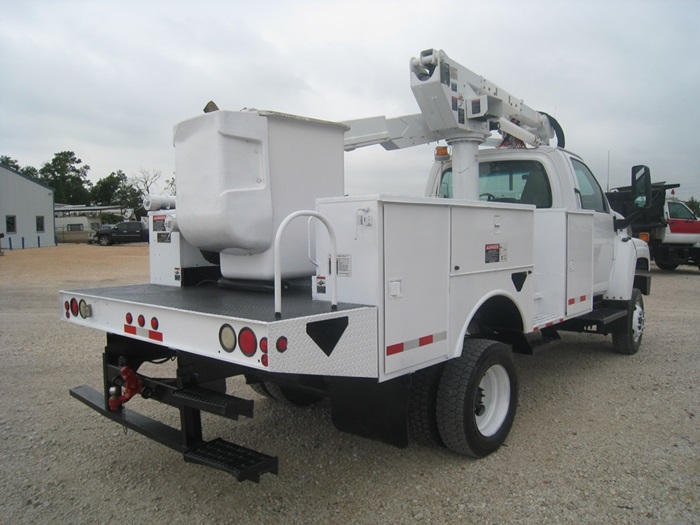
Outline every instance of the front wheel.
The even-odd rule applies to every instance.
[[[641,291],[635,288],[632,293],[632,296],[628,304],[627,314],[625,318],[620,320],[619,323],[612,332],[613,348],[620,353],[630,355],[637,353],[641,345],[642,341],[645,320],[644,305]]]
[[[98,241],[101,246],[108,246],[111,244],[111,240],[109,236],[107,235],[102,235],[101,237],[100,235]]]
[[[671,260],[660,260],[657,258],[654,262],[658,268],[664,271],[672,271],[676,269],[679,265],[679,263],[670,261]]]
[[[509,433],[515,417],[518,394],[518,380],[510,349],[502,343],[489,340],[465,339],[462,355],[450,361],[445,365],[438,389],[436,406],[439,433],[445,445],[454,452],[473,457],[483,457],[495,451],[503,444]]]

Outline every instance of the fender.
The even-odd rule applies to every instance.
[[[509,328],[526,332],[525,326],[523,322],[525,315],[514,294],[503,289],[496,289],[483,296],[475,305],[469,313],[459,332],[459,336],[454,342],[453,349],[449,358],[456,358],[461,356],[464,338],[469,335],[468,329],[475,317],[489,301],[496,300],[501,300],[505,301],[513,307],[513,311],[507,314],[511,315]],[[516,320],[514,314],[518,316]]]
[[[637,262],[637,248],[634,238],[626,235],[622,236],[618,234],[616,238],[615,255],[608,288],[602,297],[607,300],[628,300],[631,298],[634,281],[635,270]],[[646,250],[648,252],[648,246]]]

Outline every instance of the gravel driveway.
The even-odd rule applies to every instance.
[[[56,247],[6,252],[0,259],[0,524],[86,523],[199,524],[215,523],[286,524],[396,523],[525,524],[563,523],[700,524],[700,271],[688,266],[670,273],[653,270],[652,295],[646,298],[647,322],[642,349],[634,357],[613,354],[610,339],[591,335],[563,334],[563,343],[533,356],[516,356],[522,386],[518,414],[508,441],[498,452],[482,460],[464,459],[445,450],[416,446],[401,450],[335,431],[327,402],[310,409],[291,409],[259,396],[238,380],[230,384],[234,393],[256,399],[256,418],[232,421],[204,415],[205,438],[218,436],[280,457],[280,476],[264,475],[259,484],[238,482],[223,472],[183,462],[179,454],[107,420],[68,396],[68,388],[81,384],[100,385],[104,334],[59,321],[58,289],[148,282],[148,246],[113,246],[63,245]],[[134,398],[135,409],[174,423],[176,411]]]

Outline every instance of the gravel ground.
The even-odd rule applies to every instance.
[[[697,379],[700,368],[700,271],[688,266],[671,273],[653,272],[652,295],[646,298],[647,326],[641,351],[632,357],[613,354],[610,339],[591,335],[563,334],[564,343],[533,356],[516,356],[522,391],[515,425],[506,443],[498,452],[482,460],[464,459],[447,451],[414,445],[402,450],[335,431],[327,402],[311,409],[291,409],[259,396],[239,381],[230,383],[234,392],[256,399],[256,417],[235,422],[204,415],[206,438],[219,436],[280,457],[280,476],[264,475],[259,484],[237,482],[226,473],[183,462],[178,454],[101,417],[69,396],[68,388],[81,384],[100,385],[102,333],[59,321],[61,313],[56,294],[59,289],[148,282],[147,246],[111,246],[66,245],[6,253],[0,260],[0,525],[48,523],[143,523],[196,524],[215,523],[296,524],[319,523],[543,524],[547,523],[700,524],[700,386]],[[173,423],[177,418],[172,409],[134,398],[134,408]]]

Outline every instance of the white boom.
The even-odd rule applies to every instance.
[[[349,151],[361,147],[378,144],[389,150],[404,148],[444,139],[452,146],[454,198],[478,199],[478,174],[471,176],[478,167],[476,156],[478,147],[489,135],[494,123],[503,131],[532,146],[548,144],[554,133],[548,116],[532,109],[496,85],[449,58],[444,51],[431,49],[422,52],[418,58],[412,58],[410,62],[411,88],[422,113],[389,119],[382,116],[343,122],[351,128],[345,135],[345,150]]]

